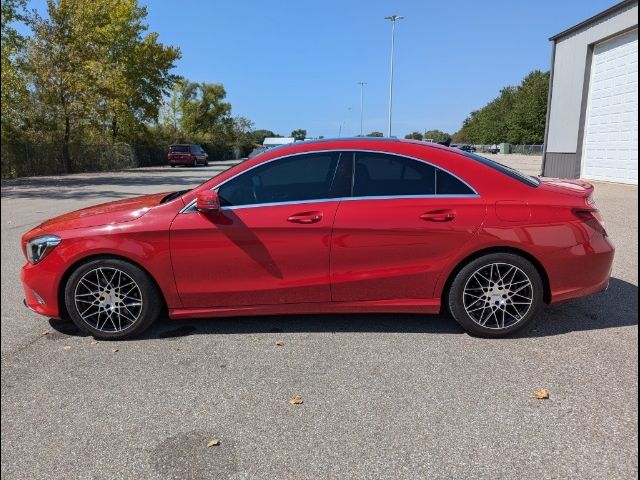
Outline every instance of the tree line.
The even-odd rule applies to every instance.
[[[46,17],[27,9],[27,0],[3,0],[1,7],[1,104],[2,176],[73,172],[162,163],[166,162],[166,145],[179,142],[201,144],[212,158],[227,158],[246,154],[267,137],[280,136],[271,130],[255,130],[251,120],[233,115],[224,86],[218,83],[195,82],[172,73],[181,55],[179,48],[161,43],[157,33],[150,31],[146,23],[147,9],[134,0],[48,0]],[[518,86],[502,88],[499,96],[481,109],[471,113],[459,131],[452,135],[437,130],[411,133],[406,137],[443,142],[490,144],[506,141],[512,143],[539,143],[543,142],[549,76],[548,72],[533,71]],[[305,139],[307,132],[303,128],[290,133],[297,140]],[[382,132],[374,131],[367,136],[382,137]]]
[[[526,76],[518,86],[509,86],[502,89],[497,97],[480,109],[472,112],[464,121],[460,130],[453,134],[449,134],[438,130],[431,130],[423,133],[415,132],[405,135],[406,139],[429,140],[439,143],[451,142],[489,145],[502,143],[521,144],[543,144],[544,138],[550,73],[534,70]]]
[[[131,163],[131,155],[141,156],[137,164],[166,162],[166,145],[178,142],[201,143],[213,158],[226,158],[239,152],[244,154],[267,136],[277,136],[274,132],[254,129],[250,119],[234,116],[223,85],[217,83],[195,82],[171,73],[181,56],[179,48],[161,43],[156,32],[150,32],[145,21],[148,10],[136,0],[48,0],[46,17],[27,9],[27,0],[2,0],[1,15],[2,65],[1,108],[2,176],[72,172],[87,169],[108,169],[121,160]],[[35,164],[31,170],[25,168],[25,160],[33,156]],[[297,138],[306,136],[306,131],[300,129],[291,133]],[[26,28],[15,28],[20,23]]]

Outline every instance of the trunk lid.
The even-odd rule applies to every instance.
[[[546,190],[553,191],[558,193],[567,194],[584,198],[591,196],[594,190],[594,186],[590,183],[579,179],[565,179],[553,178],[539,177],[541,182],[540,187]]]

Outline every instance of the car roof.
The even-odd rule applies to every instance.
[[[349,144],[358,144],[358,148],[362,148],[362,143],[367,143],[376,144],[380,146],[387,144],[393,145],[404,144],[409,144],[418,145],[423,147],[439,149],[452,152],[452,148],[439,144],[417,140],[382,137],[341,137],[339,138],[327,138],[293,143],[274,147],[269,149],[269,152],[277,152],[284,151],[298,147],[305,146],[305,147],[317,145],[321,146],[328,143],[337,144],[335,148],[350,148]]]

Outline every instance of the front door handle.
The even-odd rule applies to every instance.
[[[289,216],[287,220],[292,223],[307,224],[311,224],[319,222],[323,218],[322,212],[316,211],[309,212],[304,212],[296,214]]]
[[[426,212],[420,215],[420,219],[425,221],[438,222],[445,222],[452,221],[456,215],[455,211],[448,209],[444,209],[440,210],[435,210]]]

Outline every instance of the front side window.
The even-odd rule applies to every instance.
[[[318,153],[304,154],[283,158],[260,165],[230,180],[219,187],[218,192],[222,206],[236,206],[288,202],[319,200],[344,196],[344,192],[337,191],[335,177],[340,156],[340,152],[320,152]]]

